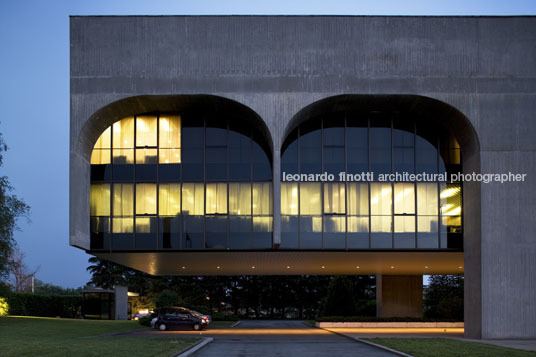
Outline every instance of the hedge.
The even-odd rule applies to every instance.
[[[31,316],[54,317],[61,316],[59,317],[70,318],[78,317],[76,312],[80,312],[83,304],[83,296],[55,295],[51,295],[24,293],[16,293],[12,292],[6,296],[6,297],[9,308],[9,315]]]
[[[425,318],[403,317],[393,317],[389,318],[373,317],[351,316],[322,316],[324,317],[319,317],[314,321],[319,322],[460,322],[453,319],[433,319]]]

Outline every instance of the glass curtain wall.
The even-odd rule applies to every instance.
[[[212,119],[176,114],[151,114],[124,118],[105,130],[95,144],[91,159],[90,216],[91,250],[109,250],[206,249],[272,249],[273,216],[271,162],[266,145],[256,142],[261,136],[242,124],[235,124],[225,118]]]
[[[437,178],[424,181],[412,181],[380,179],[380,174],[441,174],[461,171],[461,157],[459,145],[453,137],[440,128],[431,126],[426,120],[405,117],[399,113],[339,113],[309,120],[291,132],[283,144],[281,162],[282,179],[281,186],[281,249],[462,249],[462,185],[458,182],[439,182]],[[307,174],[323,174],[332,174],[332,180],[320,182],[311,182],[302,177],[298,182],[286,181],[284,175]],[[357,175],[368,172],[375,174],[371,181]]]

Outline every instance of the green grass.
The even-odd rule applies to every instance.
[[[453,339],[435,338],[371,338],[366,340],[378,344],[418,357],[517,357],[536,357],[536,352],[531,352],[485,344],[457,340]]]
[[[176,338],[137,336],[120,336],[104,337],[100,335],[126,331],[144,328],[136,321],[107,321],[45,318],[35,317],[19,317],[9,316],[0,318],[0,343],[2,356],[30,356],[39,355],[44,356],[48,355],[55,356],[92,356],[113,355],[113,357],[138,355],[151,356],[166,356],[179,351],[198,341],[198,339],[190,338]]]
[[[212,321],[209,326],[209,328],[210,330],[210,327],[215,326],[229,327],[233,325],[239,321]]]

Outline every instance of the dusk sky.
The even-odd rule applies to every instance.
[[[475,1],[459,0],[443,1],[441,5],[433,1],[315,1],[268,1],[260,3],[251,1],[46,1],[2,0],[0,7],[0,20],[3,26],[0,32],[0,67],[2,83],[0,90],[3,112],[0,118],[0,129],[10,150],[4,155],[4,166],[0,175],[7,175],[17,194],[31,206],[30,222],[23,218],[19,220],[21,231],[16,232],[15,238],[20,248],[26,255],[26,263],[33,268],[39,267],[37,279],[65,287],[83,286],[90,278],[86,271],[88,255],[81,250],[69,246],[68,228],[69,142],[69,15],[227,15],[231,14],[334,15],[536,15],[536,1]]]

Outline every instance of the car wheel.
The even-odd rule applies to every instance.
[[[167,328],[167,326],[163,323],[159,325],[159,330],[161,331],[165,331]]]
[[[201,325],[199,323],[195,323],[193,326],[193,330],[197,331],[201,330]]]

